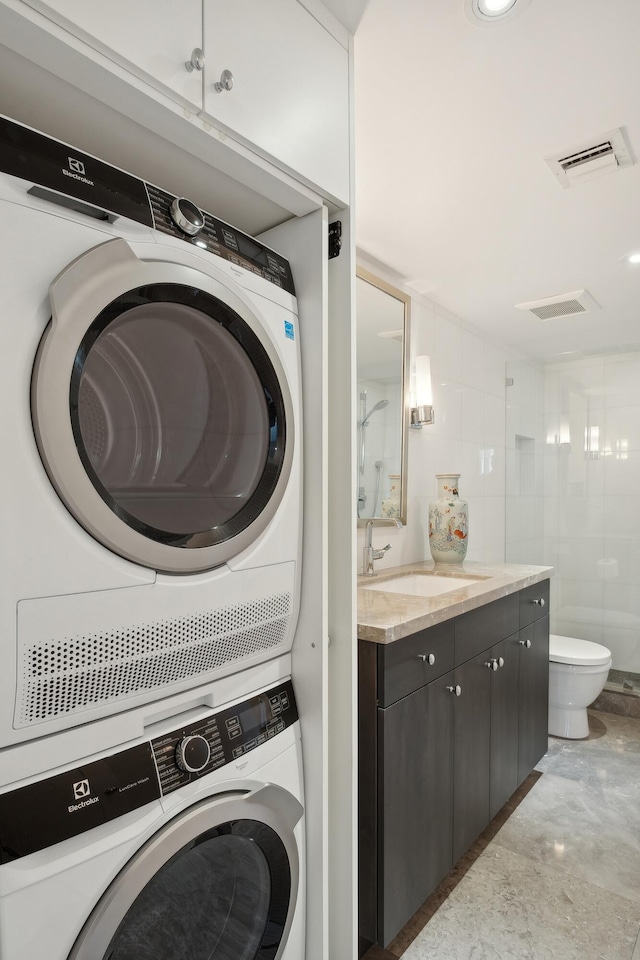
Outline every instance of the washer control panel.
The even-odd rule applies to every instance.
[[[286,681],[280,685],[212,715],[203,720],[176,729],[150,742],[157,767],[162,795],[166,795],[226,764],[238,759],[283,731],[299,718],[291,681]]]
[[[235,760],[276,736],[299,719],[292,684],[290,679],[266,691],[157,738],[27,785],[0,794],[0,864],[20,858],[85,832],[139,808]]]

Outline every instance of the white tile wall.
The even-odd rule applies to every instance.
[[[506,506],[506,558],[508,562],[525,563],[545,563],[544,552],[544,510],[543,489],[545,458],[544,375],[542,370],[529,363],[512,360],[506,364],[506,375],[514,381],[506,390],[504,422],[506,451],[505,478]]]
[[[505,367],[507,353],[448,316],[444,316],[428,301],[412,294],[412,357],[424,353],[431,357],[435,424],[408,432],[408,503],[407,526],[400,531],[386,525],[374,531],[374,546],[392,543],[392,549],[375,565],[378,569],[430,558],[428,543],[428,504],[437,494],[436,473],[460,472],[460,496],[469,503],[469,560],[502,562],[505,558]],[[359,530],[359,545],[363,547],[364,533]]]

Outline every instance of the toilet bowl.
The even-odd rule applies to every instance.
[[[600,694],[605,684],[612,661],[610,650],[603,645],[581,639],[551,634],[550,638],[549,661],[549,735],[572,739],[586,738],[589,734],[587,708]]]

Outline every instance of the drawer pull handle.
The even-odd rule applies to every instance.
[[[418,659],[429,664],[430,665],[434,665],[436,661],[436,655],[432,654],[422,654],[418,655]]]
[[[485,662],[485,666],[496,672],[499,668],[503,667],[505,662],[503,656],[498,658],[493,658],[490,660]]]
[[[531,642],[530,638],[525,640],[520,640],[518,641],[520,645],[527,648],[527,649],[531,647]]]
[[[545,605],[545,599],[543,598],[539,598],[537,599],[533,599],[533,603],[540,606],[540,607],[544,607]]]
[[[448,692],[455,694],[455,696],[459,697],[462,693],[462,689],[460,685],[450,686],[450,685],[446,687],[446,688]]]

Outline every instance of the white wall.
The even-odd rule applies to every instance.
[[[362,262],[367,269],[411,295],[411,356],[427,354],[431,357],[435,424],[409,431],[407,526],[400,530],[387,526],[374,530],[374,546],[379,547],[391,542],[392,548],[376,565],[377,570],[430,558],[428,543],[428,502],[437,495],[436,473],[460,472],[460,496],[468,500],[470,522],[468,560],[502,562],[505,558],[505,370],[507,351],[483,338],[464,324],[406,286],[394,275],[381,271],[379,265]],[[360,528],[358,540],[358,561],[361,568],[364,533]]]
[[[555,632],[604,643],[612,652],[614,669],[640,673],[640,453],[640,352],[595,357],[546,366],[545,435],[545,562],[555,566],[552,628]],[[585,429],[590,433],[590,449],[585,450]]]

